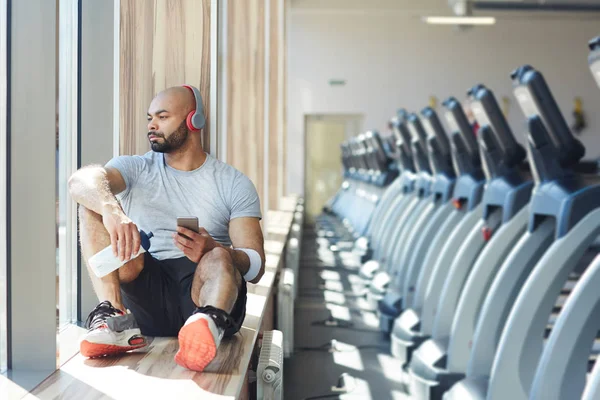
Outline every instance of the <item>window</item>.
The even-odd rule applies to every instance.
[[[7,317],[8,305],[7,276],[7,192],[7,155],[7,38],[7,0],[0,0],[0,172],[0,286],[0,373],[6,372],[7,366]]]
[[[78,157],[78,52],[79,1],[75,0],[60,0],[58,12],[57,74],[57,93],[58,97],[56,127],[56,210],[57,244],[56,255],[57,277],[57,317],[59,335],[65,337],[65,331],[73,328],[71,324],[77,320],[77,261],[78,257],[77,228],[77,207],[68,194],[67,185],[68,177],[77,169]],[[59,348],[60,360],[66,360],[78,349],[65,347],[73,340],[59,340]]]

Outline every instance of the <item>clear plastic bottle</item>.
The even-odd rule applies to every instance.
[[[138,253],[131,256],[129,260],[121,261],[118,257],[114,256],[112,248],[110,245],[105,248],[91,257],[88,262],[95,275],[101,278],[116,270],[127,262],[150,249],[151,244],[149,239],[154,236],[152,232],[146,233],[142,230],[140,230],[140,234],[141,244]]]

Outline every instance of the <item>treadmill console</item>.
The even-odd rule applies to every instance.
[[[599,87],[600,85],[600,35],[589,42],[589,46],[591,51],[588,59],[590,67],[592,74],[596,81]]]
[[[450,128],[451,133],[452,132],[460,132],[460,129],[458,123],[455,118],[451,111],[446,111],[444,114],[447,122]]]
[[[430,121],[426,118],[421,118],[422,124],[426,132],[428,137],[436,137],[435,131],[432,126]]]
[[[523,86],[514,88],[514,94],[523,112],[527,118],[531,118],[535,116],[540,115],[540,111],[538,109],[532,96],[527,87],[521,87]]]
[[[491,126],[491,123],[480,101],[472,101],[471,104],[471,109],[474,115],[480,126]]]
[[[411,134],[413,140],[420,141],[421,139],[419,134],[416,128],[413,123],[409,123],[408,126],[408,128]]]

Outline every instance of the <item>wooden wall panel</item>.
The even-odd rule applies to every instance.
[[[287,82],[288,72],[287,56],[288,48],[287,44],[288,42],[288,38],[287,34],[288,26],[287,24],[289,8],[289,0],[284,0],[283,17],[283,41],[282,46],[283,68],[283,80],[281,84],[283,85],[283,92],[281,101],[283,110],[282,114],[283,122],[282,120],[283,142],[282,147],[283,151],[282,176],[283,174],[281,193],[283,196],[287,195],[287,152],[288,154],[287,139],[288,132],[287,127],[287,116],[288,110],[287,106],[288,92],[288,80]]]
[[[282,128],[280,108],[282,103],[280,96],[280,86],[282,82],[280,71],[282,67],[281,50],[281,41],[279,37],[280,23],[279,13],[281,0],[268,0],[270,4],[270,26],[269,39],[270,43],[269,52],[269,152],[269,176],[268,183],[269,205],[269,209],[277,209],[279,196],[280,196],[278,184],[281,177],[281,167],[279,160],[280,132]]]
[[[243,1],[229,2],[227,19],[228,39],[227,59],[228,71],[227,99],[228,103],[227,110],[227,162],[241,171],[249,177],[255,185],[261,199],[261,206],[266,205],[263,198],[264,188],[264,147],[265,43],[265,0],[245,0]]]
[[[255,50],[256,68],[256,73],[254,83],[254,90],[256,94],[257,107],[256,118],[256,134],[258,150],[256,157],[257,170],[258,175],[257,180],[257,190],[261,197],[265,194],[264,185],[269,183],[264,182],[264,171],[265,147],[265,111],[265,86],[266,82],[265,69],[265,12],[266,0],[254,0],[253,14],[255,23],[253,25],[252,30],[256,30],[257,37]],[[265,204],[265,199],[261,202],[263,209],[263,214],[266,213]]]
[[[204,149],[208,152],[210,148],[209,96],[210,92],[210,8],[211,0],[120,0],[120,74],[119,79],[120,101],[120,154],[142,154],[150,150],[146,135],[147,131],[146,113],[149,105],[156,93],[168,87],[187,83],[198,87],[202,94],[207,123],[202,132]]]

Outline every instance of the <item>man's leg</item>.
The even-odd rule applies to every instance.
[[[189,317],[179,334],[179,340],[180,348],[175,358],[176,362],[186,368],[197,371],[202,371],[214,359],[218,347],[226,331],[230,329],[232,324],[236,324],[230,314],[234,308],[239,293],[243,283],[241,275],[234,266],[230,255],[225,249],[216,248],[203,256],[194,274],[191,291],[192,300],[198,308],[197,313]]]
[[[127,283],[135,280],[144,267],[144,255],[142,254],[106,276],[101,278],[97,277],[88,264],[88,271],[100,303],[90,314],[86,324],[89,331],[80,343],[81,354],[86,357],[97,357],[105,355],[120,353],[145,346],[146,342],[135,322],[133,315],[125,313],[125,308],[122,302],[120,283]],[[86,262],[96,253],[110,245],[110,236],[104,226],[100,215],[80,205],[79,212],[81,247],[84,258]]]
[[[96,294],[100,301],[108,300],[115,308],[124,311],[125,309],[122,302],[120,287],[120,283],[125,283],[133,281],[139,275],[143,268],[144,255],[143,254],[130,261],[117,270],[101,278],[97,277],[88,265],[88,272],[91,279]],[[80,232],[81,249],[87,266],[87,261],[95,254],[111,244],[110,236],[105,228],[100,215],[80,205],[79,210]]]
[[[198,307],[203,307],[209,305],[230,313],[232,310],[238,295],[238,291],[242,283],[242,278],[234,266],[231,256],[227,250],[220,248],[216,248],[203,256],[196,270],[193,280],[191,292],[192,300]]]

